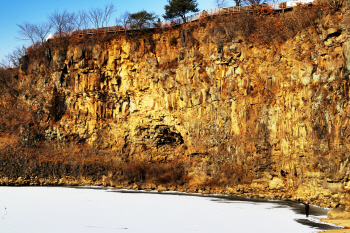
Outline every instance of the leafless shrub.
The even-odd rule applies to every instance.
[[[25,47],[24,46],[22,47],[17,47],[13,52],[6,55],[5,58],[0,61],[0,67],[6,68],[13,67],[11,68],[19,66],[19,59],[26,54],[27,51]]]
[[[288,34],[289,38],[295,35],[300,30],[309,26],[314,26],[315,24],[315,20],[318,16],[318,8],[316,7],[312,7],[314,8],[310,9],[309,10],[307,6],[299,6],[294,9],[294,11],[290,12],[287,14],[282,14],[280,18],[283,20],[284,25],[285,29],[285,33]]]
[[[161,184],[174,183],[175,181],[179,181],[184,180],[184,166],[182,162],[177,161],[173,161],[166,164],[162,164],[158,163],[150,164],[143,162],[132,162],[123,167],[121,170],[123,173],[127,174],[127,178],[131,179],[135,182],[143,181],[152,181],[157,184]]]
[[[244,38],[246,39],[254,32],[257,19],[253,14],[246,12],[243,11],[238,14],[238,18],[237,20],[238,26],[241,31]]]
[[[317,13],[319,8],[315,6],[311,8],[302,5],[295,7],[294,11],[281,14],[274,14],[274,10],[268,7],[257,8],[253,8],[253,13],[244,12],[240,12],[235,20],[237,26],[240,30],[244,39],[256,43],[268,44],[275,43],[282,43],[296,35],[301,30],[307,27],[315,25],[315,20],[317,17]]]

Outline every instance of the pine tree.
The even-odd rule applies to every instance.
[[[183,19],[184,23],[186,22],[186,14],[190,12],[197,12],[199,11],[198,6],[198,4],[196,0],[168,0],[168,5],[164,5],[165,13],[163,16],[164,19],[168,19],[170,20],[180,17]]]
[[[131,24],[131,28],[138,29],[144,29],[149,28],[154,24],[154,20],[155,20],[157,16],[156,17],[155,13],[151,12],[150,13],[144,10],[133,14],[130,14],[128,19],[128,23]]]

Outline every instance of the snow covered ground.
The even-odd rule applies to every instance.
[[[237,198],[193,195],[185,195],[177,193],[171,193],[163,194],[155,193],[119,191],[109,189],[91,188],[43,187],[0,187],[0,233],[81,233],[98,232],[105,233],[116,232],[135,233],[166,233],[191,232],[208,233],[219,232],[262,233],[266,232],[303,233],[317,232],[328,227],[323,224],[317,224],[317,218],[324,217],[327,211],[320,208],[312,207],[309,219],[305,218],[303,214],[303,206],[297,203],[274,201],[249,201]]]

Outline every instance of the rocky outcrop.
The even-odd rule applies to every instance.
[[[341,206],[349,208],[350,170],[348,140],[350,134],[349,75],[350,67],[349,12],[345,11],[334,14],[330,14],[321,19],[317,28],[312,27],[302,31],[282,45],[267,46],[248,43],[240,36],[228,37],[225,25],[214,25],[210,21],[203,25],[200,22],[170,30],[159,31],[148,38],[134,40],[123,36],[104,43],[70,45],[65,49],[51,44],[42,59],[23,60],[23,68],[19,75],[19,83],[24,91],[22,105],[36,110],[43,138],[63,147],[74,144],[83,144],[99,151],[108,151],[119,164],[139,163],[137,176],[130,177],[130,167],[112,175],[104,174],[110,185],[150,189],[158,187],[197,192],[219,193],[310,201],[314,204],[330,207]],[[143,165],[151,166],[155,163],[171,164],[182,161],[181,169],[168,168],[172,173],[157,173]],[[156,186],[143,183],[150,173],[158,177]],[[182,180],[167,187],[165,180],[180,176]],[[172,37],[178,39],[176,45],[168,43]]]
[[[350,219],[350,212],[348,212],[341,208],[336,208],[332,210],[327,213],[327,218],[331,220],[336,219]]]

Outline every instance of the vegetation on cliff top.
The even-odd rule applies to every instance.
[[[16,64],[15,60],[24,55],[41,57],[50,46],[56,46],[66,48],[70,44],[90,44],[103,43],[119,37],[131,39],[137,43],[137,39],[142,39],[151,40],[153,33],[161,33],[180,28],[193,28],[190,30],[195,30],[196,25],[202,25],[212,22],[212,26],[213,30],[220,30],[217,28],[223,28],[223,32],[231,39],[241,36],[247,41],[254,44],[280,44],[291,38],[303,29],[312,26],[316,29],[319,17],[329,14],[334,14],[334,7],[330,4],[320,2],[311,6],[301,5],[297,7],[293,11],[280,14],[276,14],[275,11],[268,7],[255,7],[252,13],[243,11],[236,14],[227,14],[217,15],[212,19],[205,17],[194,23],[177,26],[162,28],[154,28],[150,29],[149,24],[154,24],[155,17],[154,13],[140,12],[133,14],[127,14],[127,22],[131,23],[135,29],[149,29],[147,30],[138,30],[127,33],[121,32],[110,34],[103,32],[98,32],[92,35],[85,35],[82,37],[75,35],[68,36],[61,33],[59,38],[54,38],[47,42],[37,42],[21,51],[16,50],[13,57],[9,55],[7,64],[11,63]],[[65,28],[60,28],[59,32]],[[174,40],[170,43],[174,44]]]

